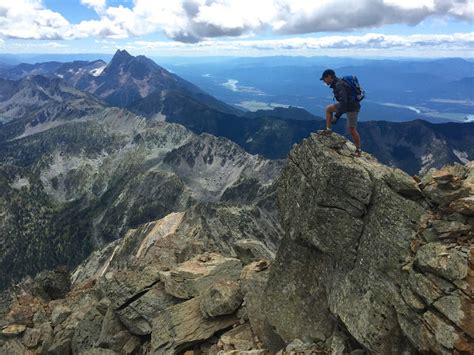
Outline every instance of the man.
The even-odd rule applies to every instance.
[[[331,134],[332,123],[336,123],[339,118],[345,113],[347,114],[347,123],[349,131],[351,134],[356,147],[355,156],[360,157],[361,155],[361,143],[359,134],[357,131],[357,121],[360,108],[360,104],[352,93],[352,88],[348,83],[336,76],[335,71],[331,69],[327,69],[323,73],[320,79],[333,89],[334,96],[338,103],[329,105],[326,108],[326,132]],[[335,114],[333,120],[333,112]]]

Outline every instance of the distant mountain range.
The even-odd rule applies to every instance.
[[[2,71],[4,77],[16,79],[23,78],[16,84],[12,81],[2,81],[4,91],[10,93],[19,92],[14,95],[4,94],[0,100],[2,123],[1,136],[5,140],[39,131],[74,118],[84,117],[88,110],[97,110],[99,106],[109,105],[123,107],[150,120],[179,123],[197,133],[207,133],[231,139],[252,154],[259,154],[271,159],[284,159],[292,145],[317,130],[324,128],[324,120],[300,108],[292,107],[277,107],[270,110],[260,110],[253,112],[244,112],[210,96],[197,87],[163,68],[144,56],[132,56],[124,50],[118,50],[108,64],[100,60],[89,62],[85,61],[40,63],[32,65],[21,64]],[[384,163],[399,167],[413,174],[429,168],[456,161],[461,162],[473,158],[473,123],[461,125],[444,124],[434,125],[420,120],[398,124],[383,122],[360,122],[364,149],[378,157]],[[38,94],[23,92],[20,86],[32,82],[37,83]],[[38,101],[44,94],[54,98],[52,107],[44,106]],[[378,63],[374,71],[387,67],[399,67],[395,62]],[[455,81],[461,86],[469,86],[470,78]],[[260,63],[258,58],[254,62],[243,62],[242,67],[248,67]],[[29,108],[16,117],[16,106]],[[344,123],[334,126],[337,132],[344,133]],[[51,79],[28,76],[40,73]],[[419,68],[411,64],[416,69],[428,73],[430,68]],[[460,77],[466,68],[455,71]],[[459,66],[472,63],[460,61]],[[264,66],[262,70],[267,70],[269,66]]]
[[[0,71],[0,75],[5,78],[17,80],[29,75],[41,75],[53,78],[61,78],[68,84],[76,88],[90,93],[103,99],[111,105],[121,107],[126,107],[152,94],[156,94],[166,91],[176,91],[184,93],[188,96],[198,100],[217,110],[232,113],[238,113],[238,110],[212,97],[194,85],[161,67],[145,56],[131,56],[126,50],[118,50],[108,64],[100,60],[90,62],[84,61],[77,61],[64,63],[54,62],[34,64],[23,64]]]

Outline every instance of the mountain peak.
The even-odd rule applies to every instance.
[[[112,59],[112,62],[114,59],[121,58],[128,58],[126,59],[134,58],[133,56],[129,54],[126,50],[122,50],[118,49],[115,53]]]
[[[120,49],[115,52],[115,53],[108,65],[109,68],[119,67],[124,64],[128,63],[134,59],[135,57],[131,55],[125,50],[120,50]]]

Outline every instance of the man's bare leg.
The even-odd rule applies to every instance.
[[[360,149],[361,147],[361,145],[360,136],[355,127],[349,127],[349,130],[352,136],[354,143],[356,147],[356,149]]]
[[[337,109],[335,104],[333,104],[327,106],[325,112],[326,110],[326,129],[330,130],[332,128],[332,124],[333,114]]]

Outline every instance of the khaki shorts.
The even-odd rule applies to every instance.
[[[356,128],[357,126],[357,122],[359,113],[358,111],[354,111],[352,112],[348,112],[346,113],[347,117],[347,126],[350,128]]]

